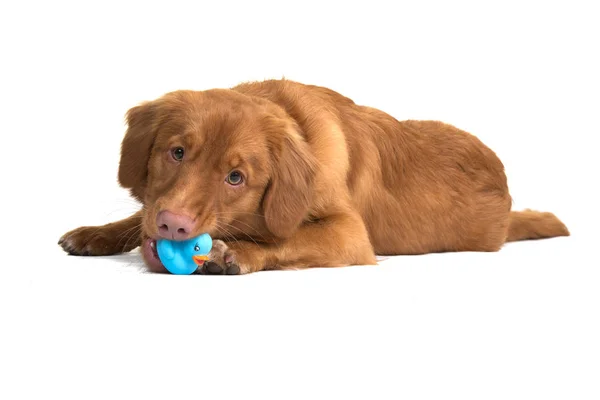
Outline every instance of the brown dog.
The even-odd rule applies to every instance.
[[[107,255],[129,251],[141,244],[143,258],[151,271],[165,271],[154,250],[157,238],[182,240],[207,232],[215,239],[210,259],[201,269],[202,273],[232,274],[274,269],[376,264],[375,254],[392,255],[455,251],[497,251],[508,241],[570,235],[565,225],[552,214],[532,211],[513,212],[503,165],[491,150],[475,137],[452,126],[436,121],[399,121],[377,109],[356,105],[353,101],[329,89],[282,80],[242,84],[231,89],[200,91],[175,91],[127,111],[128,129],[122,144],[118,181],[143,203],[143,209],[128,219],[100,227],[82,227],[65,234],[59,242],[70,255]],[[128,232],[140,231],[142,235],[127,238]]]

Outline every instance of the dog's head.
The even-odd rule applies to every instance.
[[[132,195],[144,204],[142,236],[150,240],[161,238],[183,240],[206,232],[216,238],[233,238],[258,240],[290,237],[307,215],[310,206],[315,160],[299,127],[282,109],[273,103],[229,90],[179,91],[169,93],[156,100],[144,103],[129,110],[127,114],[128,128],[122,143],[118,180],[122,186],[131,190]]]

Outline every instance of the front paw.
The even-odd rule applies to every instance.
[[[116,254],[131,250],[139,245],[140,237],[134,231],[128,234],[120,235],[112,230],[102,226],[91,226],[89,227],[81,227],[68,232],[59,239],[58,243],[65,251],[71,255],[90,256],[103,256]]]
[[[231,249],[221,240],[214,240],[212,248],[208,255],[209,259],[199,270],[199,274],[210,275],[237,275],[246,273],[245,268],[241,267],[237,261],[236,253]]]

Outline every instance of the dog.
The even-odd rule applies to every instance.
[[[355,104],[352,100],[328,88],[283,79],[243,83],[229,89],[214,89],[202,91],[177,90],[131,108],[126,114],[127,128],[121,147],[118,180],[144,207],[129,218],[99,227],[84,226],[66,233],[58,242],[71,255],[96,256],[128,252],[139,246],[149,271],[166,272],[156,253],[156,239],[184,240],[208,232],[214,240],[208,261],[197,272],[204,274],[245,274],[264,270],[377,264],[376,255],[413,255],[431,253],[469,251],[496,252],[507,242],[569,235],[568,229],[554,214],[530,210],[513,211],[503,164],[494,152],[473,135],[441,121],[399,120],[377,109]]]

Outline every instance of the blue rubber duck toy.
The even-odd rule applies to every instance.
[[[189,275],[196,271],[196,269],[202,266],[205,261],[208,261],[208,254],[212,247],[212,239],[209,234],[205,233],[201,235],[184,241],[175,241],[164,239],[157,240],[157,252],[160,260],[168,271],[173,274],[182,275]]]

